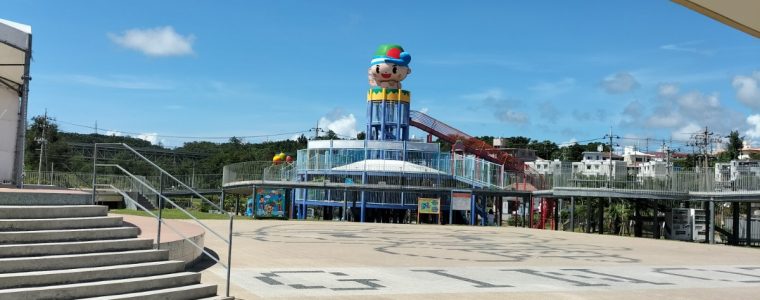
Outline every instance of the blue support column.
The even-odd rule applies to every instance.
[[[306,202],[308,197],[308,189],[304,189],[304,197],[303,197],[301,205],[301,209],[299,209],[300,214],[300,218],[299,219],[305,220],[306,218],[306,210],[307,206]]]
[[[476,197],[473,193],[471,196],[471,216],[470,225],[475,225],[477,217],[476,212]]]
[[[365,198],[365,191],[362,190],[361,193],[360,215],[360,222],[363,223],[365,222],[365,211],[366,207]]]
[[[481,213],[481,226],[485,226],[486,224],[487,219],[486,221],[487,216],[486,207],[487,200],[486,197],[482,197],[481,206],[483,209]]]

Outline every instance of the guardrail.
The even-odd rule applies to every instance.
[[[228,246],[227,261],[226,265],[217,259],[201,247],[193,243],[193,245],[199,248],[206,255],[224,267],[227,271],[226,286],[226,296],[229,297],[230,283],[233,227],[233,215],[227,212],[216,204],[212,202],[199,193],[194,189],[167,172],[162,168],[151,161],[134,149],[126,144],[110,143],[95,143],[93,151],[93,172],[92,176],[93,182],[92,186],[93,200],[93,205],[97,194],[98,180],[97,167],[108,167],[117,169],[149,191],[156,195],[159,199],[158,208],[159,206],[158,223],[158,235],[157,239],[160,240],[160,236],[164,203],[168,203],[188,216],[205,229],[219,238]],[[227,239],[220,235],[170,199],[163,195],[163,177],[167,177],[180,186],[190,191],[196,196],[222,213],[228,215],[229,219],[229,230]],[[155,168],[161,174],[159,177],[159,189],[157,190],[151,185],[117,164],[97,164],[97,145],[120,145],[134,154]]]

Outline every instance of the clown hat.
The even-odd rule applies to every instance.
[[[391,63],[402,66],[407,66],[411,60],[411,56],[399,45],[393,44],[384,44],[379,46],[372,60],[371,61],[371,65],[386,63]]]

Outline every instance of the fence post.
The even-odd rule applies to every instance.
[[[93,163],[92,180],[92,204],[94,205],[96,201],[96,180],[97,174],[96,169],[97,149],[97,143],[93,143],[93,154],[92,159]]]
[[[163,199],[162,195],[163,193],[163,173],[159,172],[159,184],[158,207],[159,210],[158,215],[157,231],[156,244],[156,250],[160,249],[161,232],[162,226],[162,221]]]

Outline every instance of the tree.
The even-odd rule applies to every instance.
[[[494,136],[477,136],[475,138],[484,142],[488,144],[489,145],[493,145]]]
[[[729,161],[738,158],[743,147],[743,138],[739,136],[739,132],[735,130],[731,131],[728,137],[728,141],[727,150],[720,154],[719,160],[724,161]]]
[[[324,137],[322,138],[329,140],[335,140],[339,139],[338,135],[332,130],[328,130]]]
[[[366,138],[366,136],[365,132],[361,131],[363,132],[359,132],[356,137],[357,140],[365,140]]]
[[[303,134],[301,134],[296,140],[298,144],[302,146],[302,148],[305,148],[308,142],[308,138]]]
[[[598,151],[598,146],[601,145],[603,150],[601,151],[606,152],[608,152],[610,149],[608,145],[604,143],[600,142],[590,142],[592,143],[588,143],[585,147],[585,151]]]
[[[506,138],[505,148],[527,148],[531,141],[531,139],[526,137],[521,136],[517,136],[515,137],[510,137]]]
[[[581,161],[583,157],[583,152],[586,151],[586,146],[577,143],[573,143],[570,145],[564,146],[553,153],[552,159],[559,159],[563,161]]]
[[[540,142],[534,140],[526,147],[535,151],[537,156],[544,159],[550,159],[553,153],[559,149],[559,148],[554,142],[547,140]]]

